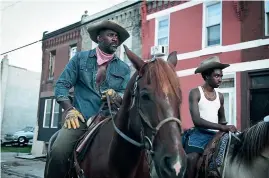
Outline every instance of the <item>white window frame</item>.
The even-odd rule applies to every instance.
[[[264,22],[265,26],[265,36],[269,36],[269,31],[268,26],[269,20],[267,14],[268,12],[269,14],[269,1],[267,0],[265,1],[264,2],[264,13],[265,19],[264,17],[265,21],[265,24]]]
[[[168,37],[168,41],[167,39],[168,43],[167,45],[169,48],[170,36],[170,13],[169,15],[163,16],[155,19],[155,41],[154,43],[156,47],[158,44],[158,34],[159,28],[158,30],[159,22],[160,21],[167,19],[168,19],[168,35],[167,33]]]
[[[53,102],[53,99],[45,99],[44,111],[43,116],[43,128],[49,128],[50,126],[50,125],[49,123],[47,127],[45,124],[46,118],[46,114],[47,104],[48,100],[52,100]],[[50,112],[51,112],[51,111],[50,110]]]
[[[226,120],[228,123],[226,124],[230,125],[231,124],[236,126],[237,124],[237,115],[236,108],[237,110],[236,103],[236,73],[224,73],[223,75],[223,79],[227,79],[229,78],[234,79],[234,87],[226,88],[217,88],[216,90],[222,94],[227,93],[229,94],[229,116],[227,116],[225,115]],[[224,110],[226,109],[228,108],[224,108]]]
[[[119,55],[121,60],[125,61],[124,60],[124,57],[125,53],[126,53],[124,49],[123,44],[127,46],[131,51],[132,49],[132,35],[130,35],[130,37],[125,41],[124,41],[120,47],[120,55]],[[129,32],[129,34],[132,34],[132,32]]]
[[[75,54],[77,53],[77,45],[71,45],[69,49],[69,60],[73,58],[72,57],[76,55]],[[76,51],[74,54],[71,52],[73,52],[73,49],[76,49]],[[72,54],[74,55],[72,56],[72,55]]]
[[[55,109],[56,100],[54,98],[53,100],[53,104],[52,108],[53,106],[52,112],[50,128],[58,128],[58,123],[57,126],[53,126],[54,119]],[[60,115],[59,109],[58,112]]]
[[[223,3],[222,5],[222,0],[215,0],[217,1],[213,1],[205,2],[203,4],[203,15],[202,22],[203,20],[202,31],[202,48],[206,48],[213,47],[221,46],[222,44],[222,17],[223,13],[222,9]],[[207,7],[218,3],[220,3],[220,9],[221,13],[220,18],[221,18],[220,23],[220,44],[208,46],[207,43],[207,22],[206,24],[207,20],[206,21],[207,13]]]

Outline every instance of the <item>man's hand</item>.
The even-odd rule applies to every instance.
[[[114,100],[115,98],[116,100],[119,95],[117,94],[118,93],[113,90],[114,89],[109,89],[105,91],[102,93],[101,99],[104,100],[106,100],[106,97],[107,95],[111,97],[110,98]]]
[[[85,122],[85,120],[80,112],[78,111],[74,108],[70,110],[69,110],[66,115],[65,120],[64,127],[70,129],[72,128],[75,129],[80,127],[79,120],[82,122]]]
[[[235,133],[237,130],[235,126],[233,125],[223,125],[221,131],[225,132],[229,132],[229,131],[233,133]]]

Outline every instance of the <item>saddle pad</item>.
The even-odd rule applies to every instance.
[[[218,154],[217,155],[216,157],[212,156],[209,162],[209,169],[211,169],[211,170],[217,167],[221,167],[223,165],[226,151],[227,145],[228,145],[229,135],[228,133],[227,133],[223,135],[220,140],[218,150],[214,151]]]

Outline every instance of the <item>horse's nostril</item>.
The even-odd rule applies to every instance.
[[[171,157],[167,156],[165,156],[162,160],[162,166],[164,171],[167,175],[171,175],[172,171],[173,173],[171,161]]]
[[[178,160],[180,159],[174,159],[173,157],[165,156],[163,159],[162,163],[163,162],[162,166],[163,164],[163,169],[168,175],[175,174],[176,174],[177,177],[180,173],[181,167],[182,166],[180,161]]]

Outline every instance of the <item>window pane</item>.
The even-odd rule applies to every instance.
[[[50,121],[50,113],[47,113],[45,116],[45,120],[44,127],[49,127]]]
[[[52,99],[47,99],[46,102],[46,113],[49,114],[51,113],[52,101]]]
[[[59,105],[55,100],[54,111],[54,115],[53,122],[52,125],[53,123],[52,127],[58,127],[59,115]]]
[[[210,26],[218,24],[220,24],[221,20],[221,4],[219,3],[215,4],[212,5],[208,6],[207,7],[207,12],[206,21],[207,27]]]
[[[71,46],[70,53],[70,59],[76,54],[77,50],[77,46],[73,46],[72,48]]]
[[[264,88],[269,87],[269,81],[268,83],[269,79],[269,75],[263,75],[259,76],[253,76],[251,79],[252,88]]]
[[[158,45],[168,45],[168,37],[164,37],[166,38],[162,38],[158,39]]]
[[[159,27],[157,28],[161,29],[169,27],[168,26],[168,19],[163,20],[159,21]]]
[[[207,44],[208,46],[220,44],[220,25],[214,25],[216,26],[207,27],[207,37],[208,39]]]
[[[263,2],[266,4],[264,4],[265,6],[265,12],[269,12],[269,1],[267,0]]]
[[[266,19],[267,21],[265,25],[267,26],[267,32],[266,32],[268,36],[269,34],[269,12],[267,12],[266,15]],[[269,1],[268,0],[268,2],[269,2]]]
[[[224,103],[225,117],[227,122],[228,122],[232,119],[228,117],[230,117],[229,113],[230,109],[229,100],[229,93],[223,93],[224,99]],[[230,122],[229,124],[231,124]]]
[[[159,21],[158,26],[158,45],[168,45],[168,40],[169,30],[168,23],[168,19],[163,20]]]
[[[58,127],[59,115],[59,113],[54,113],[53,125],[51,126],[55,127]]]

